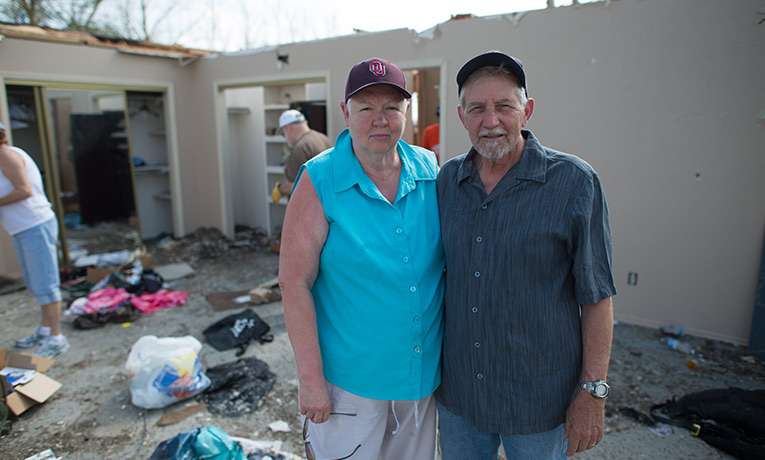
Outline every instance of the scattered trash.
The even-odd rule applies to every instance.
[[[628,351],[633,355],[637,356],[641,356],[642,355],[642,351],[640,349],[634,348],[632,348]]]
[[[651,416],[660,422],[682,427],[689,430],[690,434],[701,439],[707,443],[742,460],[762,460],[765,456],[765,390],[749,390],[733,387],[708,390],[685,395],[679,399],[674,398],[651,408]]]
[[[271,441],[253,440],[231,436],[232,440],[241,444],[245,452],[248,453],[247,460],[304,460],[304,458],[290,453],[281,451],[281,446],[282,442],[277,440]]]
[[[232,440],[228,434],[216,427],[201,427],[186,431],[181,433],[174,438],[162,441],[155,450],[149,460],[176,460],[199,459],[232,460],[244,460],[245,458],[241,444]]]
[[[649,426],[655,426],[656,424],[655,420],[645,413],[629,407],[620,407],[619,411],[621,414],[633,419],[642,424]]]
[[[678,351],[689,354],[693,354],[694,350],[692,346],[687,343],[674,338],[670,338],[666,340],[666,344],[671,348]]]
[[[132,347],[125,365],[132,377],[130,386],[131,401],[135,406],[143,408],[161,408],[197,395],[206,389],[210,384],[210,380],[201,370],[201,364],[197,355],[202,346],[198,340],[191,336],[158,338],[152,335],[140,337]]]
[[[207,405],[203,403],[198,403],[200,404],[195,404],[176,411],[163,414],[159,421],[155,424],[158,426],[165,426],[174,424],[179,422],[198,412],[202,411],[206,409]]]
[[[299,459],[301,457],[289,456],[283,453],[276,453],[269,451],[265,451],[257,449],[247,456],[247,460],[287,460],[293,458]]]
[[[623,427],[614,428],[610,428],[605,430],[605,434],[618,432],[626,430],[630,428],[629,426],[621,426]]]
[[[270,326],[264,321],[251,309],[246,309],[241,312],[236,314],[230,315],[214,323],[203,331],[203,335],[207,342],[217,350],[222,351],[234,348],[238,348],[237,356],[241,356],[246,350],[251,340],[258,340],[261,344],[273,341],[273,335],[269,334]]]
[[[194,273],[194,269],[187,263],[176,263],[174,264],[170,264],[158,266],[153,269],[163,277],[166,281],[175,281],[186,277]]]
[[[700,368],[701,367],[699,361],[695,359],[690,359],[686,361],[686,367],[691,370],[696,370]]]
[[[672,428],[668,427],[664,427],[654,428],[650,431],[655,435],[661,437],[666,437],[670,435],[674,432]]]
[[[213,310],[218,311],[241,308],[243,306],[235,300],[241,297],[249,295],[249,291],[225,291],[223,292],[217,292],[206,296],[206,298],[213,308]]]
[[[288,423],[284,421],[281,420],[270,423],[268,426],[269,429],[274,432],[291,432],[291,430]]]
[[[262,304],[268,303],[276,301],[281,300],[281,294],[279,290],[272,287],[261,286],[251,290],[248,294],[249,297],[249,301],[257,305]]]
[[[254,357],[248,357],[207,369],[206,374],[211,381],[211,385],[201,396],[201,400],[207,403],[209,413],[229,417],[235,417],[255,412],[264,401],[264,396],[272,389],[276,376],[269,369],[266,363]]]
[[[674,324],[664,324],[661,328],[662,333],[666,336],[677,338],[683,335],[684,331],[682,327]]]
[[[745,356],[741,356],[740,359],[745,362],[751,364],[756,364],[757,360],[757,358],[753,356],[749,355]]]
[[[61,460],[61,457],[56,457],[54,453],[53,453],[51,449],[47,449],[47,450],[41,452],[37,454],[30,457],[28,457],[24,460]]]

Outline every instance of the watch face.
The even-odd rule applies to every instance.
[[[606,385],[602,384],[598,384],[595,388],[595,393],[598,397],[602,397],[601,398],[606,396],[608,392],[608,389]]]

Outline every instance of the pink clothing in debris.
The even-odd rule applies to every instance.
[[[131,302],[135,308],[145,313],[151,313],[157,310],[184,304],[185,300],[189,293],[184,291],[173,291],[165,289],[161,289],[153,293],[145,293],[140,296],[132,298]]]
[[[129,302],[137,309],[144,313],[151,313],[157,310],[174,306],[183,305],[189,293],[184,291],[173,291],[165,289],[161,289],[153,293],[145,293],[139,296],[128,293],[125,289],[119,289],[108,287],[95,291],[87,296],[87,300],[83,302],[79,299],[73,303],[70,307],[71,312],[75,314],[102,313],[110,313],[115,311],[124,303]]]
[[[102,313],[114,311],[121,305],[132,298],[134,296],[128,293],[125,289],[105,288],[88,294],[88,299],[83,308],[84,313]]]

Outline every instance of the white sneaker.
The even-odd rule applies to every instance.
[[[63,335],[61,339],[55,339],[51,337],[47,337],[42,344],[33,354],[39,356],[46,358],[52,358],[66,352],[70,346],[68,341]]]
[[[41,327],[38,327],[32,334],[24,338],[20,339],[16,341],[16,347],[21,348],[32,348],[43,344],[43,343],[49,336],[41,333]]]

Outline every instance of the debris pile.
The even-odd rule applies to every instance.
[[[265,232],[259,229],[254,229],[246,227],[237,227],[234,241],[230,240],[218,228],[202,227],[178,241],[170,238],[161,238],[152,249],[155,256],[162,264],[184,262],[193,265],[204,259],[214,259],[227,254],[231,248],[242,248],[260,250],[268,248],[268,238]]]

